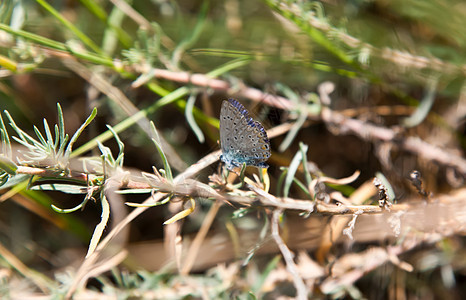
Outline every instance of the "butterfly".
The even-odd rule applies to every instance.
[[[228,170],[232,170],[236,167],[241,167],[244,163],[247,165],[263,168],[269,167],[265,162],[271,156],[270,143],[265,130],[261,123],[252,119],[244,106],[234,99],[223,100],[220,115],[220,139],[222,154],[220,158],[225,164]]]

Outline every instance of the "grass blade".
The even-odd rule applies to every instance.
[[[185,116],[187,121],[197,138],[200,143],[204,143],[205,139],[203,132],[197,124],[194,118],[193,111],[194,105],[196,98],[196,96],[192,94],[188,99],[187,104],[186,102]]]
[[[173,177],[171,169],[167,159],[163,151],[161,144],[160,144],[158,135],[157,131],[153,122],[151,120],[150,125],[151,123],[151,128],[154,134],[155,138],[151,138],[154,143],[156,147],[163,162],[165,171],[166,177],[169,181],[173,181]]]
[[[52,15],[58,20],[67,28],[72,32],[86,45],[94,51],[99,54],[103,54],[103,52],[97,44],[96,44],[86,35],[81,31],[72,23],[66,19],[56,10],[53,7],[43,0],[36,0],[37,4],[38,3]]]
[[[297,170],[302,159],[302,157],[301,152],[298,151],[293,158],[288,169],[288,171],[286,175],[284,186],[284,197],[288,197],[291,186],[292,183]]]

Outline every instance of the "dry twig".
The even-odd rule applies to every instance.
[[[287,270],[292,276],[293,280],[296,290],[296,299],[303,300],[307,299],[309,293],[307,287],[304,282],[300,275],[297,267],[294,261],[294,255],[286,245],[282,239],[279,232],[279,220],[281,215],[283,211],[278,209],[273,211],[271,226],[272,228],[272,236],[276,243],[286,263]]]

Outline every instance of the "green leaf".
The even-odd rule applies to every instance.
[[[173,65],[177,68],[179,68],[179,63],[184,54],[186,50],[194,45],[201,35],[203,31],[204,26],[206,22],[206,17],[209,5],[208,6],[208,1],[203,1],[203,5],[202,5],[200,14],[199,15],[198,20],[192,32],[189,32],[184,40],[180,42],[176,48],[173,52],[172,61]]]
[[[192,93],[188,99],[185,110],[185,116],[187,121],[197,138],[200,143],[204,143],[205,139],[204,135],[202,131],[197,124],[194,118],[193,111],[194,105],[196,98],[195,94],[194,96]]]
[[[116,165],[123,167],[124,151],[124,144],[121,140],[118,135],[110,125],[107,125],[107,127],[112,133],[118,145],[119,149],[119,153],[116,160],[115,161]]]
[[[433,104],[434,104],[436,91],[437,90],[438,78],[435,78],[429,86],[425,96],[424,96],[415,112],[407,118],[403,120],[403,125],[409,128],[414,127],[420,124],[427,116],[431,109]]]
[[[65,135],[65,129],[63,112],[61,107],[59,103],[57,103],[58,124],[57,126],[58,128],[59,134],[58,132],[59,138],[59,148],[58,152],[59,154],[63,153],[68,139],[68,135]]]
[[[51,207],[55,212],[66,214],[74,212],[84,207],[87,202],[89,199],[86,197],[80,204],[72,208],[68,209],[63,209],[56,206],[52,204]]]
[[[18,141],[23,141],[23,143],[22,144],[29,148],[31,148],[31,146],[39,148],[45,150],[45,147],[39,142],[33,138],[21,129],[16,124],[11,116],[8,111],[5,110],[4,112],[10,122],[10,126],[15,130],[18,135],[19,138],[15,139]]]
[[[16,172],[18,168],[16,164],[13,161],[6,157],[2,155],[0,155],[0,169],[4,170],[6,172],[11,175],[16,175]]]
[[[284,152],[285,150],[289,148],[299,131],[304,124],[307,119],[308,115],[308,111],[306,107],[301,105],[301,109],[298,111],[299,115],[297,120],[287,134],[285,138],[281,144],[278,149],[280,152]]]
[[[34,132],[35,130],[36,135],[39,139],[43,146],[46,146],[47,144],[46,140],[45,139],[38,128],[34,125],[33,128]]]
[[[116,193],[121,194],[145,194],[150,193],[155,190],[152,188],[148,189],[132,189],[120,190],[116,191]]]
[[[90,256],[95,250],[101,238],[109,219],[110,213],[110,207],[106,197],[104,193],[102,191],[101,196],[101,205],[102,209],[101,220],[95,229],[90,242],[87,254],[86,253],[86,258]]]
[[[12,156],[12,152],[10,139],[4,123],[3,119],[0,114],[0,131],[2,146],[2,154],[3,154],[11,158]]]
[[[286,175],[284,186],[284,197],[288,197],[291,186],[292,183],[297,170],[302,159],[302,154],[301,152],[297,152],[293,158],[288,169],[288,171]]]
[[[272,271],[276,268],[280,261],[281,261],[282,257],[281,255],[276,255],[267,265],[264,271],[260,274],[259,278],[255,280],[253,285],[252,288],[254,294],[259,294],[261,291],[262,287],[271,271]]]
[[[97,108],[94,108],[91,114],[75,133],[71,139],[65,151],[65,156],[67,159],[69,158],[71,154],[72,148],[77,139],[87,126],[90,124],[97,114]]]
[[[395,194],[394,190],[392,186],[388,180],[384,175],[384,174],[380,172],[376,172],[376,176],[383,184],[387,190],[388,194],[389,200],[393,202],[395,199]]]
[[[308,169],[307,160],[307,156],[308,146],[302,142],[300,142],[299,145],[302,157],[303,168],[307,186],[309,186],[311,183],[312,179],[310,173]]]
[[[36,185],[31,188],[31,190],[54,191],[58,191],[69,194],[87,194],[87,188],[88,187],[69,184],[58,184],[54,183],[56,184],[44,184]]]
[[[3,188],[1,189],[11,188],[12,190],[15,189],[18,193],[21,189],[26,188],[28,179],[32,177],[31,175],[22,174],[18,174],[14,176],[11,176],[6,183],[1,186]],[[24,186],[21,186],[22,183],[24,183]],[[2,196],[5,195],[4,193]]]
[[[154,138],[151,139],[154,143],[164,164],[164,169],[166,174],[166,178],[170,181],[173,181],[173,177],[172,173],[171,168],[161,146],[157,131],[153,122],[151,120],[150,125],[151,123],[151,128],[154,134]]]
[[[66,19],[56,10],[49,4],[46,1],[42,0],[35,0],[45,9],[59,21],[69,30],[75,34],[82,42],[94,51],[99,54],[103,54],[102,50],[85,34],[81,31],[71,22]]]
[[[44,124],[44,129],[46,134],[47,140],[47,145],[51,148],[49,149],[54,151],[53,152],[55,151],[54,144],[53,136],[52,135],[50,128],[46,119],[44,118],[43,122]],[[59,138],[57,137],[56,137],[57,139]]]

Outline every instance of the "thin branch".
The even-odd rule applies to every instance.
[[[293,106],[289,100],[284,97],[263,92],[260,90],[243,85],[239,86],[232,86],[229,82],[219,79],[215,79],[203,74],[194,74],[187,72],[177,72],[164,69],[155,69],[154,67],[153,72],[156,78],[161,78],[186,84],[190,84],[202,87],[207,87],[219,91],[223,91],[226,93],[245,98],[258,102],[262,102],[270,106],[285,110],[289,110],[293,109]]]
[[[430,144],[417,137],[407,137],[397,136],[394,130],[378,126],[359,120],[348,118],[340,113],[333,111],[328,108],[323,108],[321,116],[323,121],[329,125],[337,127],[340,134],[355,134],[363,139],[371,142],[376,141],[392,142],[393,143],[406,151],[416,154],[428,161],[435,161],[443,165],[450,166],[457,169],[462,174],[466,174],[466,160],[462,157]]]
[[[93,268],[93,267],[100,257],[103,251],[108,245],[112,239],[132,221],[138,216],[148,209],[150,207],[138,207],[129,213],[121,222],[117,224],[99,244],[95,252],[86,259],[80,267],[76,275],[72,284],[68,290],[65,298],[70,298],[79,286],[81,286],[85,283],[84,279],[89,270]],[[175,177],[174,182],[179,183],[195,175],[203,169],[218,160],[218,156],[212,155],[216,152],[208,155],[200,160],[196,164],[192,165],[182,173]],[[146,199],[142,204],[149,204],[155,201],[159,201],[166,196],[164,193],[156,193],[152,198],[152,196]]]
[[[309,293],[307,288],[302,278],[299,273],[298,269],[293,259],[294,255],[286,245],[280,235],[279,230],[279,220],[283,210],[274,210],[271,223],[272,231],[272,236],[276,243],[286,263],[287,270],[289,271],[292,276],[293,280],[296,290],[296,299],[303,300],[307,299]]]
[[[336,126],[341,133],[348,133],[355,134],[365,140],[372,141],[390,141],[395,143],[400,147],[405,150],[418,155],[427,160],[435,161],[443,165],[450,166],[456,169],[463,174],[466,174],[466,160],[459,156],[423,141],[416,137],[407,137],[397,136],[394,130],[387,128],[378,126],[359,120],[349,118],[338,112],[330,110],[329,108],[322,107],[321,120],[328,124]],[[187,72],[177,72],[161,69],[154,69],[155,77],[187,84],[190,84],[222,91],[241,97],[247,98],[251,100],[289,111],[297,109],[293,103],[287,98],[263,92],[257,89],[245,86],[234,89],[227,81],[211,78],[203,74],[191,74]],[[320,118],[310,113],[308,119],[317,120]]]
[[[196,170],[200,168],[204,168],[215,161],[216,152],[213,152],[201,160],[179,176],[174,185],[166,185],[162,183],[158,186],[152,185],[136,176],[120,177],[120,188],[139,189],[148,189],[157,188],[160,193],[173,193],[180,196],[193,197],[213,198],[222,201],[226,201],[250,206],[254,205],[291,210],[295,210],[332,215],[354,214],[361,210],[364,213],[380,213],[384,211],[382,208],[372,205],[340,205],[328,204],[318,201],[314,202],[306,199],[302,200],[284,197],[276,197],[257,188],[251,185],[247,186],[257,194],[254,196],[244,196],[224,193],[220,193],[201,182],[188,178],[195,174],[190,174],[191,170]],[[53,171],[45,170],[39,168],[25,167],[19,166],[17,172],[19,174],[37,175],[43,177],[52,176],[58,176]],[[99,176],[73,172],[66,179],[86,180],[88,177],[90,181],[96,180]],[[396,204],[391,207],[391,211],[399,211],[409,209],[409,204]],[[152,198],[149,199],[145,201],[153,202]],[[63,177],[57,177],[57,179],[63,179]],[[118,178],[113,179],[118,181]]]
[[[185,260],[181,270],[181,275],[187,275],[191,271],[193,264],[194,266],[195,261],[203,242],[204,241],[209,229],[214,221],[220,207],[222,203],[216,200],[212,205],[209,211],[204,219],[204,221],[189,249]]]

